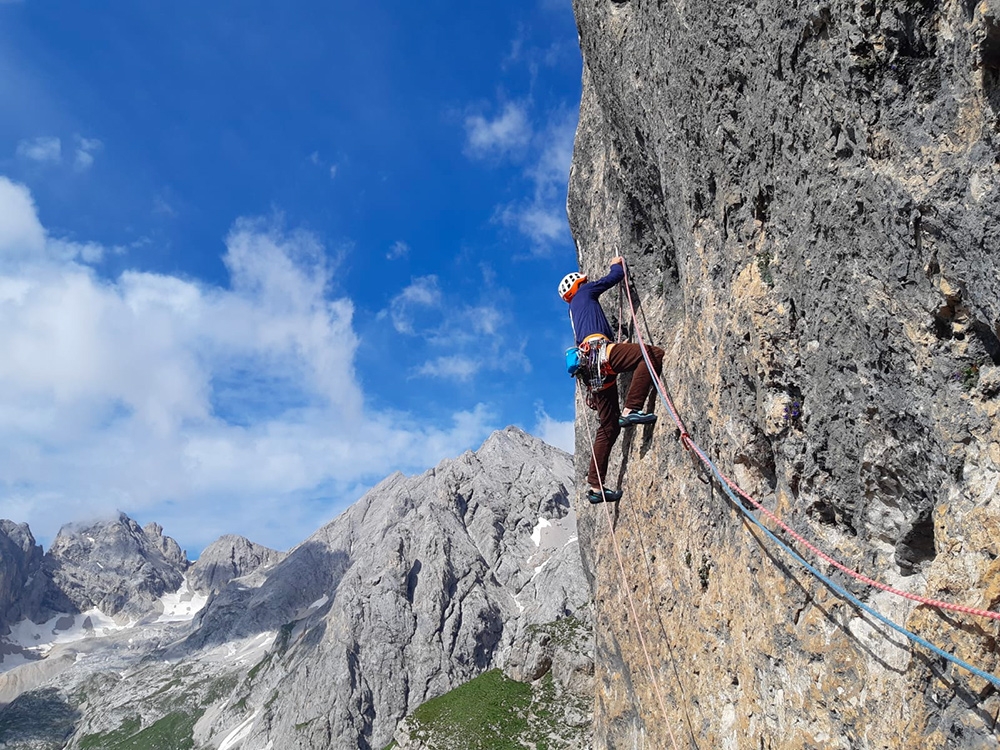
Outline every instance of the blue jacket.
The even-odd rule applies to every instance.
[[[588,282],[580,286],[578,290],[569,303],[570,313],[575,332],[576,344],[579,345],[587,336],[599,333],[614,341],[614,335],[598,299],[600,295],[620,282],[624,276],[624,271],[620,264],[611,265],[610,271],[605,277],[593,282]]]

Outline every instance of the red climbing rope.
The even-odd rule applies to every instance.
[[[624,317],[623,312],[624,312],[623,303],[623,295],[621,290],[621,286],[619,286],[618,293],[618,327],[617,336],[615,342],[620,344],[623,340],[623,321]]]
[[[615,533],[613,521],[607,502],[602,502],[608,523],[613,547],[617,560],[621,576],[622,586],[626,594],[635,627],[645,658],[651,682],[654,688],[671,742],[674,750],[678,750],[677,742],[670,727],[670,723],[665,704],[646,643],[642,628],[633,599],[620,549]],[[593,435],[590,429],[589,422],[585,417],[584,421],[587,430],[592,456],[596,466],[597,461]],[[604,490],[603,479],[598,475],[599,487],[603,498]]]
[[[849,576],[872,587],[919,603],[937,608],[1000,621],[1000,613],[947,602],[926,597],[900,590],[859,573],[839,562],[809,542],[730,479],[720,472],[721,476],[729,487],[763,513],[789,535],[818,557]],[[627,268],[623,261],[624,283],[635,331],[648,369],[677,427],[680,431],[680,439],[686,448],[694,451],[707,466],[706,458],[692,441],[660,377],[652,366],[639,326],[630,288]]]
[[[789,535],[818,557],[855,579],[883,591],[923,604],[942,609],[989,618],[1000,621],[1000,613],[937,600],[900,590],[870,578],[847,567],[809,542],[786,524],[777,516],[744,491],[724,474],[722,474],[723,479],[738,494],[759,509]]]

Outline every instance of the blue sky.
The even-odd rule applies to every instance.
[[[46,545],[61,524],[122,510],[143,522],[155,520],[193,553],[222,533],[240,533],[280,549],[297,543],[391,471],[417,472],[478,445],[493,430],[514,423],[562,447],[570,447],[573,390],[560,361],[571,336],[555,286],[576,260],[565,217],[565,194],[580,92],[580,58],[570,0],[517,0],[500,5],[384,0],[365,3],[160,2],[48,3],[38,0],[0,0],[0,351],[0,516],[26,522]]]

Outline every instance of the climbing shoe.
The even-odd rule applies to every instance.
[[[647,413],[640,411],[633,411],[626,415],[619,416],[619,425],[625,427],[655,422],[657,418],[655,414]]]
[[[603,502],[618,502],[622,496],[622,490],[613,490],[605,487],[602,491],[590,489],[587,494],[587,498],[590,503],[595,504]]]

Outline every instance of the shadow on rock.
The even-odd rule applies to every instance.
[[[56,688],[49,688],[23,694],[0,710],[0,747],[25,747],[56,750],[63,747],[81,716]]]
[[[183,647],[193,650],[277,629],[289,622],[303,617],[310,606],[326,597],[329,602],[335,598],[338,586],[352,561],[346,552],[331,550],[319,542],[307,542],[294,550],[281,562],[266,573],[263,583],[250,587],[244,579],[235,579],[210,599],[201,615],[197,630],[185,640]]]

